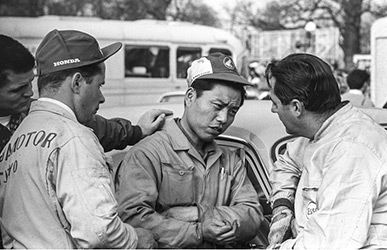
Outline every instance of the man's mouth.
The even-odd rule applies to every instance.
[[[213,130],[215,133],[220,134],[222,131],[222,126],[220,125],[212,125],[214,126],[210,126],[211,130]]]

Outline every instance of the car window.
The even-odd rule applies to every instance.
[[[168,78],[170,74],[169,67],[169,53],[170,49],[165,46],[145,46],[125,45],[125,77],[136,77],[159,78]]]
[[[184,78],[184,80],[187,76],[187,70],[190,66],[193,61],[200,58],[202,53],[202,51],[200,47],[178,47],[176,57],[176,66],[177,64],[176,73],[177,78]]]

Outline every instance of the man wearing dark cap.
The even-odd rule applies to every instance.
[[[138,244],[138,235],[150,242],[139,247],[153,247],[153,237],[151,233],[142,229],[136,229],[120,220],[116,211],[117,203],[114,197],[108,157],[104,154],[104,150],[93,131],[83,125],[94,116],[104,99],[100,89],[105,80],[105,60],[117,52],[122,46],[119,42],[108,46],[101,50],[95,38],[85,33],[72,30],[63,31],[53,30],[47,34],[39,46],[36,53],[37,68],[39,77],[38,84],[40,98],[31,104],[29,115],[23,120],[0,155],[0,214],[2,222],[2,234],[5,248],[39,248],[43,249],[60,248],[135,248]]]
[[[214,53],[193,62],[187,73],[188,88],[184,101],[185,109],[182,117],[167,121],[163,129],[141,141],[128,152],[118,171],[116,189],[119,205],[119,215],[124,222],[151,230],[156,236],[160,248],[193,248],[238,247],[256,236],[263,216],[256,192],[247,176],[243,158],[236,153],[217,145],[214,139],[225,131],[232,123],[238,111],[243,104],[245,93],[244,86],[251,84],[239,75],[231,58],[220,53]]]
[[[1,59],[0,64],[0,151],[1,151],[21,122],[27,114],[31,104],[33,92],[32,91],[32,82],[34,78],[34,74],[33,69],[35,65],[35,60],[31,53],[22,44],[8,36],[0,34],[0,55]],[[106,119],[98,115],[94,115],[92,119],[83,124],[93,129],[105,151],[106,152],[115,149],[122,149],[129,145],[133,145],[144,137],[154,132],[164,120],[164,114],[168,115],[172,113],[167,110],[162,110],[154,109],[143,114],[139,120],[137,125],[133,125],[130,121],[120,118]]]

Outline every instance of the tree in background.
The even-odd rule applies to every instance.
[[[201,1],[185,0],[101,0],[0,0],[0,16],[26,16],[35,17],[45,15],[76,16],[84,16],[99,17],[105,19],[130,20],[147,19],[184,21],[216,27],[220,27],[220,22],[215,11]]]
[[[44,15],[80,16],[93,16],[108,19],[135,20],[147,18],[161,20],[166,20],[166,11],[172,0],[159,0],[155,1],[151,0],[80,0],[0,0],[0,16],[30,16],[32,17]]]
[[[215,27],[221,27],[221,23],[217,16],[217,14],[212,8],[208,6],[200,0],[174,0],[169,8],[168,15],[172,20],[177,21],[185,21],[193,23],[198,24]]]
[[[369,52],[369,45],[370,21],[363,24],[362,19],[365,15],[372,19],[386,15],[386,7],[378,5],[373,0],[298,0],[278,1],[272,0],[263,10],[251,8],[253,1],[249,3],[240,1],[235,10],[240,19],[236,19],[239,24],[253,26],[260,30],[279,30],[286,29],[303,28],[307,22],[312,20],[316,23],[318,27],[338,27],[342,38],[340,42],[340,45],[344,53],[344,61],[347,69],[353,66],[352,58],[354,54]],[[368,45],[368,47],[362,47],[361,44]],[[364,37],[363,34],[369,34]]]

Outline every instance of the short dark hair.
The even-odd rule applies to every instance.
[[[73,75],[78,72],[82,74],[82,75],[86,80],[87,83],[90,83],[90,79],[94,76],[99,74],[102,73],[100,65],[102,63],[98,63],[90,65],[89,65],[77,68],[68,69],[66,70],[49,73],[38,77],[38,87],[39,95],[44,90],[48,90],[55,91],[59,88],[64,80],[68,77]]]
[[[318,57],[310,54],[298,53],[294,53],[277,62],[269,64],[266,69],[266,79],[271,89],[269,78],[273,77],[277,80],[273,90],[275,95],[279,98],[282,104],[287,105],[294,99],[296,99],[304,103],[306,110],[318,113],[324,113],[334,109],[341,103],[341,98],[338,84],[329,65]]]
[[[241,93],[241,103],[240,107],[243,105],[246,94],[246,90],[245,90],[244,86],[239,83],[228,81],[219,80],[203,79],[197,79],[192,83],[191,87],[194,88],[197,94],[197,97],[200,97],[203,93],[203,91],[210,90],[212,90],[215,85],[216,84],[220,84],[229,86],[236,90],[240,91]]]
[[[346,79],[348,85],[350,89],[361,89],[364,85],[370,78],[370,74],[367,71],[358,69],[355,69],[349,73]]]
[[[25,73],[33,69],[35,65],[35,60],[31,53],[30,53],[28,49],[19,42],[8,36],[0,34],[0,39],[0,87],[4,86],[8,80],[8,76],[11,71],[18,74]]]

